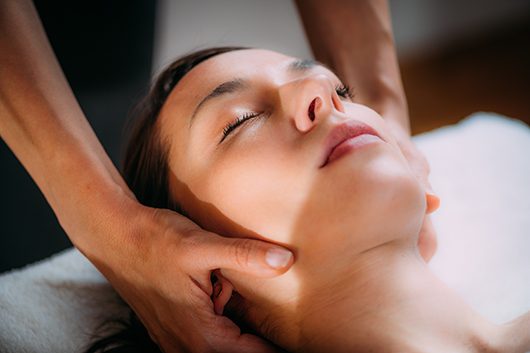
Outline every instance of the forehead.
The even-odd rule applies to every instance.
[[[162,108],[157,122],[162,125],[162,134],[167,136],[169,134],[174,135],[177,131],[184,134],[184,129],[180,128],[188,120],[200,100],[219,84],[238,78],[249,78],[279,83],[287,77],[288,66],[298,59],[277,52],[261,49],[243,49],[217,55],[199,64],[184,76],[173,89]],[[316,70],[330,71],[321,66],[315,66]],[[187,139],[180,139],[184,143]]]
[[[160,120],[166,120],[162,117],[170,110],[172,115],[185,115],[190,113],[192,108],[196,105],[198,100],[202,97],[210,90],[220,83],[233,79],[235,77],[245,77],[259,75],[273,76],[275,72],[279,72],[295,58],[272,51],[260,49],[244,49],[220,54],[206,60],[195,67],[183,77],[173,89],[166,101],[161,112]]]
[[[192,86],[199,85],[203,87],[211,84],[238,76],[245,76],[262,72],[264,73],[283,69],[284,67],[295,58],[284,55],[273,51],[260,49],[247,49],[243,50],[238,50],[217,55],[205,61],[198,65],[182,78],[173,91],[187,90]]]
[[[237,77],[261,77],[269,79],[276,77],[282,77],[286,68],[295,58],[272,51],[261,49],[243,49],[217,55],[199,64],[186,74],[172,90],[160,112],[159,123],[165,125],[164,129],[183,121],[190,115],[200,99],[219,84]]]

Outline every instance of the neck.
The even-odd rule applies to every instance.
[[[475,312],[454,292],[439,280],[428,268],[415,248],[389,243],[361,254],[348,269],[348,273],[330,277],[344,279],[339,283],[328,283],[316,282],[307,286],[308,293],[320,293],[311,297],[311,302],[304,303],[301,308],[303,323],[298,352],[321,352],[325,351],[342,352],[362,351],[379,352],[397,351],[418,352],[494,352],[503,351],[502,332],[501,327],[490,323]]]

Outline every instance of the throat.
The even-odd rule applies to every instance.
[[[484,349],[498,333],[498,328],[473,311],[454,291],[449,288],[432,273],[415,249],[405,248],[394,245],[388,245],[369,251],[355,259],[348,273],[328,277],[327,281],[315,281],[307,287],[308,300],[301,305],[300,310],[303,315],[303,325],[300,337],[300,352],[320,352],[328,350],[335,352],[365,351],[386,352],[392,347],[392,351],[423,352],[445,352],[450,351],[461,352],[488,352]],[[341,281],[333,281],[332,278],[341,278]]]

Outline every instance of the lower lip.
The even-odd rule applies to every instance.
[[[344,141],[335,147],[333,151],[329,157],[325,165],[330,163],[344,155],[348,153],[359,149],[366,146],[383,141],[378,137],[374,135],[366,134],[362,134]]]

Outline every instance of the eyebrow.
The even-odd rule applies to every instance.
[[[248,89],[251,86],[247,80],[240,78],[236,78],[229,81],[224,82],[220,84],[215,88],[198,103],[189,121],[190,129],[196,116],[201,108],[208,102],[216,98]],[[318,66],[326,66],[314,60],[308,59],[296,59],[287,64],[287,72],[300,73],[306,72]]]
[[[291,62],[290,62],[288,66],[287,65],[287,70],[293,72],[305,72],[319,65],[324,66],[324,65],[314,60],[308,59],[297,59]]]

